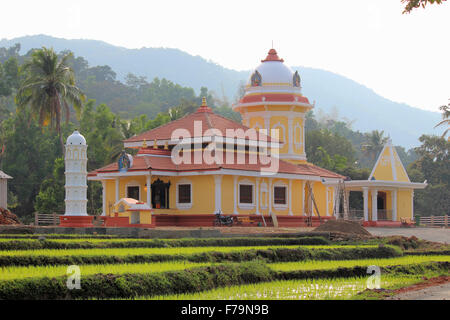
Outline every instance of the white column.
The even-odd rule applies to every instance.
[[[102,216],[106,216],[106,181],[104,180],[101,181],[102,185]]]
[[[238,214],[237,206],[238,200],[238,190],[237,182],[238,176],[233,176],[234,182],[234,214]]]
[[[363,207],[364,217],[364,221],[368,221],[368,187],[363,187]]]
[[[267,131],[267,135],[270,136],[270,117],[268,116],[264,116],[264,122],[265,128]]]
[[[292,207],[292,181],[293,180],[289,179],[289,200],[288,198],[289,202],[289,215],[293,216]]]
[[[222,175],[214,175],[215,187],[215,212],[213,213],[217,213],[222,211],[221,208],[222,193],[221,189],[222,181]]]
[[[268,211],[269,216],[271,215],[272,209],[272,200],[273,196],[272,183],[272,178],[269,178],[268,181],[268,192],[269,196]]]
[[[414,190],[412,190],[411,193],[411,219],[414,220]]]
[[[336,190],[336,211],[335,215],[337,219],[338,218],[341,212],[340,211],[341,194],[341,190],[340,189],[338,193],[338,190]]]
[[[259,215],[260,215],[259,206],[259,188],[260,178],[256,178],[255,180],[256,180],[255,188],[256,188],[255,192],[256,204],[256,214]]]
[[[147,192],[146,190],[147,196],[147,203],[150,208],[152,208],[151,193],[151,175],[147,175],[146,178]]]
[[[306,215],[305,210],[305,188],[306,182],[304,179],[302,182],[302,213],[304,217]]]
[[[334,185],[332,188],[333,190],[333,200],[332,204],[333,202],[332,210],[334,211],[332,211],[331,215],[335,215],[336,209],[336,201],[337,193],[337,189]]]
[[[293,132],[293,120],[292,118],[288,118],[288,133],[289,145],[289,149],[288,153],[291,154],[293,154],[293,139],[294,141]]]
[[[391,192],[391,196],[392,214],[392,221],[397,221],[397,189],[396,189],[392,191]]]
[[[378,191],[376,189],[371,191],[372,195],[372,221],[377,221],[377,209],[378,211],[377,204],[377,193]]]
[[[115,202],[117,203],[119,200],[119,178],[116,178],[115,181]]]

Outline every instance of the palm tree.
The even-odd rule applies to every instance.
[[[32,54],[31,60],[24,63],[22,69],[26,74],[26,78],[19,89],[16,96],[16,102],[20,111],[23,111],[28,105],[34,118],[38,118],[40,127],[49,126],[58,133],[63,153],[64,151],[64,144],[61,134],[61,122],[63,115],[67,124],[70,117],[70,112],[69,105],[73,106],[78,117],[80,115],[82,104],[85,99],[84,95],[79,88],[75,86],[74,72],[68,65],[68,60],[73,57],[72,53],[64,54],[60,59],[54,50],[43,47],[42,49],[35,50]]]
[[[381,151],[388,140],[389,139],[388,137],[384,137],[384,131],[381,131],[375,130],[370,133],[366,134],[366,144],[362,145],[362,150],[366,156],[368,156],[371,160],[374,163],[377,156]]]
[[[443,120],[438,123],[435,127],[435,128],[439,126],[445,126],[446,123],[448,125],[446,126],[450,126],[450,119],[449,120],[450,114],[450,102],[448,105],[444,105],[440,107],[440,110],[442,110],[442,116]],[[446,128],[442,135],[443,139],[449,131],[450,129],[450,127],[448,127]]]

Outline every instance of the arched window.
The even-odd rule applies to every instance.
[[[286,130],[284,125],[279,122],[272,127],[272,129],[277,129],[279,130],[279,134],[278,138],[280,141],[280,147],[282,147],[285,145],[286,139]]]
[[[303,143],[303,136],[302,138],[303,131],[301,125],[297,122],[295,126],[294,127],[294,133],[293,142],[296,149],[301,149],[301,147]]]
[[[260,187],[260,193],[261,193],[260,197],[261,201],[260,199],[261,204],[260,205],[261,209],[266,209],[268,205],[268,188],[266,183],[264,182],[263,182]]]

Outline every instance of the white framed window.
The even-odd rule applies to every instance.
[[[283,147],[286,143],[286,129],[285,127],[282,123],[278,122],[271,128],[276,130],[277,129],[279,130],[279,134],[278,138],[280,141],[280,147]],[[268,132],[268,134],[271,134],[271,132]]]
[[[244,180],[238,183],[238,204],[241,209],[251,209],[255,207],[255,184],[252,182],[248,180]]]
[[[131,181],[125,185],[125,192],[126,198],[132,198],[139,201],[141,200],[141,186],[139,182],[135,181]]]
[[[273,207],[277,209],[287,209],[289,200],[288,197],[288,185],[283,182],[278,182],[273,185],[272,193],[273,197],[272,203],[273,201]]]
[[[260,186],[260,205],[261,209],[267,209],[268,205],[268,187],[266,183],[264,181]]]
[[[302,128],[299,122],[297,122],[294,127],[294,147],[295,145],[296,149],[300,149],[303,143],[303,139],[302,137],[303,131],[302,133]]]
[[[178,209],[188,209],[192,208],[193,200],[193,189],[191,180],[183,179],[178,182],[177,181],[176,190],[176,205]]]

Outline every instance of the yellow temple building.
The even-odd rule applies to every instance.
[[[420,183],[411,182],[403,165],[390,138],[381,151],[368,180],[361,180],[345,181],[346,198],[349,199],[349,193],[353,191],[363,192],[363,210],[348,210],[348,218],[352,218],[358,220],[362,220],[365,226],[393,226],[408,223],[414,221],[414,189],[422,189],[426,187],[426,182]]]
[[[103,212],[101,218],[104,226],[138,226],[142,227],[165,226],[212,226],[217,214],[234,217],[242,225],[314,226],[329,219],[335,219],[341,210],[342,205],[338,197],[343,185],[346,191],[364,191],[364,221],[376,225],[383,217],[399,224],[402,218],[413,218],[413,188],[421,188],[426,185],[411,183],[393,147],[389,144],[384,148],[368,181],[344,181],[345,177],[307,162],[305,150],[305,114],[315,106],[301,93],[301,80],[298,71],[292,71],[272,48],[266,57],[250,76],[243,98],[232,108],[242,115],[242,124],[216,114],[207,106],[205,98],[197,111],[184,117],[133,137],[124,141],[124,147],[137,149],[136,155],[132,156],[123,152],[118,161],[89,173],[87,179],[101,181],[103,188]],[[391,208],[391,215],[383,216],[379,211]],[[132,208],[142,208],[142,212],[128,211]]]

